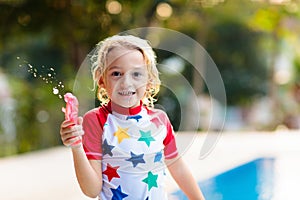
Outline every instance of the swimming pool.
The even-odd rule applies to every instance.
[[[274,166],[275,158],[259,158],[247,163],[232,169],[214,177],[208,179],[200,182],[199,185],[201,188],[204,195],[207,200],[271,200],[273,196],[274,190],[274,174],[275,169]],[[187,197],[180,191],[173,193],[178,199],[183,200],[187,200]]]

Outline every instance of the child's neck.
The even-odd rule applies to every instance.
[[[123,107],[110,101],[108,105],[109,109],[113,112],[116,112],[123,115],[136,115],[141,112],[142,107],[142,103],[141,101],[139,105],[135,107],[131,107],[129,108]]]

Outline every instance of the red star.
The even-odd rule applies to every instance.
[[[162,126],[162,122],[158,119],[160,118],[154,117],[156,118],[152,118],[150,121],[155,124],[158,129],[161,124]]]
[[[105,171],[103,171],[103,174],[107,175],[109,181],[111,181],[113,177],[114,178],[120,178],[119,174],[117,173],[117,169],[121,166],[112,167],[108,162],[107,167]]]

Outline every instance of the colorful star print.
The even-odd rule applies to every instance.
[[[102,145],[103,156],[104,155],[109,154],[107,155],[113,156],[112,149],[116,146],[110,145],[109,145],[106,139],[105,139]]]
[[[142,181],[146,183],[148,186],[148,191],[150,191],[152,187],[157,187],[157,181],[158,175],[154,175],[151,171],[149,173],[148,171],[148,175],[147,178],[143,179]]]
[[[124,140],[122,139],[130,138],[129,134],[127,132],[129,128],[122,128],[118,126],[118,130],[114,133],[114,137],[115,135],[118,139],[118,143],[120,143]]]
[[[160,162],[162,158],[162,152],[157,152],[154,159],[154,162]]]
[[[155,140],[151,135],[151,131],[143,132],[145,131],[140,130],[141,137],[137,140],[140,141],[144,141],[147,145],[149,148],[151,141],[155,141]]]
[[[110,181],[114,178],[120,178],[119,174],[117,173],[117,169],[121,166],[112,167],[108,162],[107,167],[105,171],[103,171],[103,175],[104,173],[108,178],[109,182]]]
[[[134,167],[138,166],[136,165],[140,163],[145,163],[145,160],[143,158],[144,154],[140,154],[138,155],[133,153],[133,152],[129,152],[131,153],[131,158],[125,160],[128,161],[132,162],[133,166]]]
[[[121,200],[129,195],[126,195],[128,194],[122,192],[122,191],[120,184],[117,189],[115,189],[111,188],[112,194],[113,192],[112,200]]]
[[[176,139],[169,118],[165,112],[157,109],[148,109],[140,103],[140,107],[134,108],[134,110],[126,109],[119,109],[115,110],[115,105],[111,101],[108,105],[104,105],[87,113],[83,124],[86,136],[84,138],[84,146],[87,158],[91,160],[97,160],[102,165],[102,169],[100,173],[102,176],[102,189],[98,194],[98,198],[110,200],[114,199],[123,200],[131,199],[148,200],[152,199],[157,200],[166,199],[164,178],[166,175],[167,168],[164,162],[166,158],[172,158],[178,154],[175,139]],[[93,125],[97,125],[97,131]]]

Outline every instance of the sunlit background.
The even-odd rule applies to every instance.
[[[158,63],[174,66],[191,84],[196,94],[200,109],[198,116],[188,115],[192,118],[200,116],[200,123],[196,128],[200,134],[210,129],[214,131],[233,132],[240,134],[247,132],[267,132],[271,134],[279,131],[296,130],[300,129],[300,37],[300,0],[156,0],[152,1],[120,0],[97,1],[67,0],[0,0],[0,157],[4,157],[60,146],[59,127],[64,117],[61,109],[65,104],[60,96],[65,92],[72,91],[76,74],[87,55],[99,41],[109,36],[132,29],[142,27],[161,27],[177,31],[194,39],[206,50],[220,71],[226,91],[226,105],[216,99],[212,99],[202,78],[186,60],[168,52],[157,50]],[[175,94],[162,87],[157,103],[167,111],[175,130],[179,129],[180,123],[184,124],[192,119],[178,115],[178,108],[188,110],[189,103],[179,105]],[[212,116],[226,111],[225,125],[216,117],[214,121],[210,120]],[[166,69],[160,68],[161,72],[171,78],[176,75]],[[181,126],[180,133],[189,130],[189,126]],[[210,109],[213,103],[215,110]],[[153,37],[152,44],[156,41]]]

